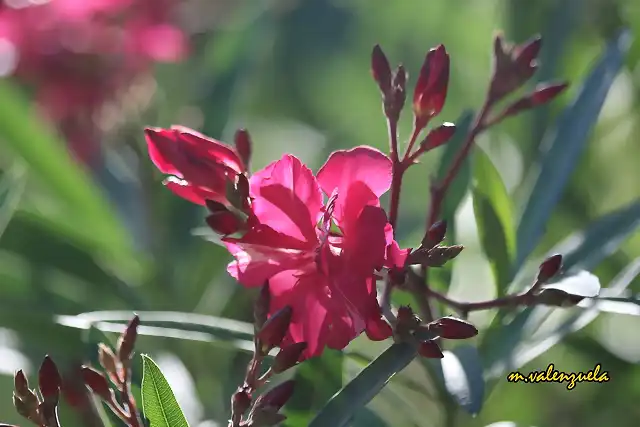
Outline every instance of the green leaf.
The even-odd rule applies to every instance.
[[[477,348],[470,345],[461,345],[450,351],[443,351],[444,357],[440,361],[440,366],[437,373],[446,390],[462,408],[472,415],[478,414],[483,404],[485,389],[485,384],[482,363]]]
[[[25,167],[21,164],[15,164],[7,171],[6,171],[0,182],[0,237],[1,237],[13,215],[21,199],[26,183],[26,172]]]
[[[150,422],[150,427],[188,427],[188,424],[166,379],[160,369],[152,359],[145,355],[142,355],[143,363],[142,398],[142,403],[144,415]]]
[[[218,343],[224,346],[231,346],[239,350],[253,352],[253,325],[243,322],[230,319],[192,313],[168,312],[136,311],[141,320],[141,325],[138,332],[141,335],[168,337],[188,340]],[[133,313],[129,311],[101,311],[84,313],[73,316],[58,316],[57,322],[66,326],[85,329],[92,326],[104,332],[122,332],[124,326],[131,318]]]
[[[588,308],[594,306],[601,312],[617,314],[640,316],[640,295],[636,295],[631,297],[600,297],[593,300],[588,300],[578,305]]]
[[[498,172],[490,159],[483,151],[478,149],[474,155],[474,167],[473,176],[474,180],[472,190],[474,211],[481,243],[485,253],[489,259],[498,288],[498,296],[504,296],[511,278],[510,278],[512,258],[515,251],[515,233],[512,212],[511,202],[505,186]]]
[[[323,427],[327,426],[338,427],[348,426],[355,413],[365,406],[387,383],[393,376],[407,366],[416,357],[416,350],[412,345],[405,343],[399,343],[391,346],[365,368],[350,382],[331,398],[311,422],[308,427]]]
[[[132,243],[122,225],[118,220],[99,187],[93,184],[93,179],[72,159],[63,143],[32,114],[31,104],[9,80],[1,80],[0,85],[0,139],[10,147],[14,153],[24,159],[31,175],[36,177],[55,199],[64,202],[66,219],[80,229],[89,230],[104,252],[112,256],[117,256],[126,261],[132,252]]]
[[[465,195],[469,186],[471,179],[471,165],[468,157],[464,162],[459,172],[447,191],[442,208],[442,218],[449,221],[450,225],[453,225],[453,218],[458,207]],[[474,117],[473,111],[469,110],[463,112],[456,122],[456,130],[454,135],[447,145],[440,161],[436,179],[441,181],[445,176],[456,155],[464,143]]]
[[[609,43],[604,53],[585,81],[579,93],[570,106],[567,107],[559,119],[556,126],[547,133],[543,141],[544,153],[536,171],[535,183],[530,192],[525,198],[526,204],[518,225],[517,237],[516,272],[535,247],[544,232],[546,224],[555,206],[559,200],[586,144],[590,132],[597,120],[605,99],[614,80],[623,64],[624,58],[631,41],[630,33],[625,31]]]

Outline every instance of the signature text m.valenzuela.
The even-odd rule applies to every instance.
[[[556,370],[553,364],[549,364],[545,371],[534,371],[527,374],[526,375],[518,371],[512,372],[507,375],[507,381],[513,383],[521,382],[528,383],[556,382],[561,383],[567,383],[567,389],[571,390],[580,382],[588,382],[603,383],[611,381],[609,375],[606,371],[603,371],[600,362],[593,369],[586,372],[570,372],[568,373]]]

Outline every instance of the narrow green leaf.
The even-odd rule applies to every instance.
[[[593,305],[601,312],[627,315],[640,316],[640,295],[636,295],[631,297],[605,297],[596,298],[592,301],[590,300],[584,302],[586,303],[578,306],[590,307]]]
[[[91,231],[95,240],[100,242],[102,250],[113,256],[121,255],[125,260],[132,249],[132,243],[124,228],[115,215],[113,210],[99,188],[93,183],[93,179],[72,159],[65,146],[43,122],[34,116],[31,104],[9,80],[1,80],[0,85],[0,139],[16,154],[24,160],[31,175],[36,177],[42,185],[48,189],[55,199],[64,203],[68,221],[72,218],[76,227]]]
[[[188,427],[188,424],[169,384],[160,369],[152,359],[145,355],[142,355],[143,363],[142,396],[142,403],[144,415],[150,422],[150,427]]]
[[[464,143],[466,137],[474,117],[474,112],[466,109],[456,121],[456,131],[452,138],[447,144],[439,164],[436,179],[441,180],[444,178],[456,155]],[[467,192],[471,179],[471,165],[468,157],[464,162],[459,172],[449,188],[442,207],[442,213],[441,218],[448,220],[452,226],[454,224],[452,220],[459,205]]]
[[[488,156],[481,150],[477,149],[474,155],[473,185],[472,190],[474,211],[481,243],[491,265],[498,289],[498,296],[503,296],[506,292],[510,279],[512,258],[515,251],[515,233],[512,212],[511,202],[505,186],[499,173]]]
[[[13,215],[23,194],[26,182],[26,172],[25,167],[21,164],[15,164],[7,171],[6,171],[0,182],[0,235],[1,237]]]
[[[590,132],[597,120],[605,99],[614,79],[623,65],[624,57],[632,40],[629,32],[625,31],[609,43],[604,53],[585,81],[580,91],[571,105],[567,107],[558,121],[556,126],[547,133],[543,142],[545,152],[540,161],[536,173],[535,183],[530,192],[525,198],[527,202],[518,225],[517,237],[516,272],[537,245],[553,209],[559,200],[586,144]]]
[[[416,350],[411,344],[401,343],[391,346],[365,368],[350,382],[331,398],[311,422],[308,427],[323,427],[327,426],[338,427],[347,426],[355,413],[363,407],[382,389],[393,376],[407,366],[416,357]]]
[[[485,389],[485,384],[482,363],[477,348],[473,346],[464,344],[457,347],[451,351],[443,351],[444,358],[440,360],[440,368],[436,371],[446,390],[464,410],[473,415],[478,414],[483,404]]]

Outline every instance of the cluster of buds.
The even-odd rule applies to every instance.
[[[294,367],[300,362],[307,346],[305,342],[290,343],[284,344],[285,337],[291,323],[293,312],[290,306],[286,306],[269,316],[270,308],[270,299],[269,284],[265,282],[254,306],[254,328],[256,332],[254,339],[254,355],[248,367],[244,382],[233,395],[231,401],[232,412],[228,427],[265,427],[277,425],[287,418],[279,411],[293,394],[295,384],[293,380],[286,381],[274,387],[258,397],[253,402],[253,396],[256,390],[264,386],[273,375],[281,373]],[[271,351],[278,347],[279,349],[270,366],[264,374],[260,375],[262,364]],[[248,416],[243,416],[248,410]]]
[[[445,238],[447,226],[445,221],[438,221],[428,229],[419,247],[411,252],[407,260],[407,265],[420,265],[428,267],[441,267],[449,261],[455,258],[461,253],[464,248],[462,245],[455,245],[449,246],[441,245]]]
[[[488,98],[492,103],[496,103],[517,90],[531,79],[538,67],[537,59],[541,48],[542,40],[539,35],[520,45],[512,45],[505,42],[499,33],[494,40],[494,56],[493,73]],[[561,93],[569,86],[565,83],[542,83],[531,92],[521,97],[506,108],[492,120],[488,121],[493,124],[504,118],[515,115],[521,112],[549,102]]]
[[[49,356],[45,356],[38,373],[38,384],[40,396],[37,395],[35,390],[30,389],[27,378],[22,370],[17,371],[14,378],[14,387],[13,400],[14,406],[19,414],[39,427],[59,427],[59,423],[57,417],[57,410],[62,382],[57,366]]]
[[[470,323],[458,318],[447,316],[425,324],[412,310],[409,306],[401,306],[398,310],[395,331],[395,339],[398,341],[404,341],[417,342],[418,353],[422,356],[428,358],[443,358],[444,356],[440,347],[437,342],[437,338],[450,339],[455,340],[472,338],[478,334],[477,328]]]
[[[122,420],[131,427],[137,427],[142,426],[134,398],[131,392],[131,364],[137,337],[137,329],[140,323],[139,316],[134,316],[118,339],[115,352],[103,342],[98,345],[99,363],[104,373],[89,366],[81,366],[78,373],[84,386],[88,387],[91,392],[101,400]],[[72,385],[63,388],[65,398],[70,405],[80,412],[85,412],[87,401],[84,397],[84,390]],[[119,394],[122,399],[116,399],[116,390]]]

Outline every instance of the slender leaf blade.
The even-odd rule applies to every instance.
[[[393,376],[407,366],[416,356],[416,349],[411,345],[404,342],[392,345],[360,372],[356,377],[333,396],[310,423],[308,427],[322,427],[326,426],[339,427],[347,426],[356,412],[366,405],[387,383]]]
[[[142,396],[142,403],[144,415],[150,422],[150,427],[189,427],[189,426],[170,386],[160,369],[154,361],[146,355],[142,355],[143,363]]]
[[[484,251],[490,261],[496,283],[499,296],[503,296],[506,292],[510,279],[511,264],[515,249],[515,232],[513,220],[511,202],[506,188],[499,173],[490,159],[482,150],[476,150],[474,157],[473,180],[472,194],[474,211],[481,243]]]
[[[622,65],[632,37],[629,32],[623,31],[607,45],[605,51],[585,81],[580,91],[572,103],[565,110],[559,119],[556,126],[547,133],[543,142],[546,151],[540,161],[536,176],[535,183],[526,198],[527,202],[518,224],[517,239],[516,271],[537,245],[553,209],[559,200],[586,144],[590,131],[596,122],[610,88]]]
[[[483,374],[483,367],[478,350],[475,346],[465,344],[457,347],[451,351],[443,351],[444,358],[440,359],[440,363],[435,372],[440,379],[445,389],[458,405],[472,415],[479,413],[483,403],[485,391],[485,382]]]

